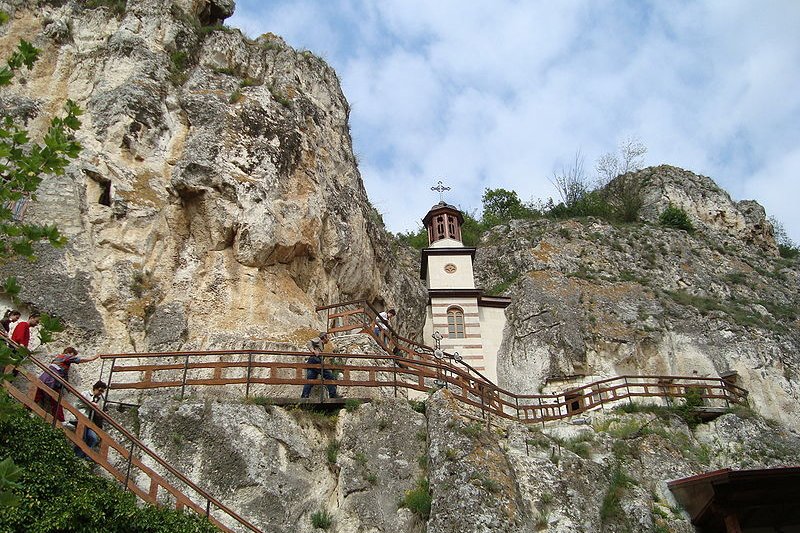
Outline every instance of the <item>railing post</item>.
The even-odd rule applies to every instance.
[[[487,386],[486,390],[488,391],[488,396],[487,400],[489,401],[489,404],[487,408],[487,431],[490,431],[491,425],[490,427],[491,421],[491,407],[492,409],[491,400],[491,391],[489,391]]]
[[[627,396],[629,400],[629,404],[633,406],[633,402],[632,399],[628,382],[627,376],[626,376],[622,379],[624,379],[624,383],[626,388]]]
[[[396,359],[393,359],[393,385],[394,397],[397,398],[397,370],[398,364]]]
[[[185,357],[184,367],[183,372],[181,390],[181,399],[184,399],[185,388],[188,369],[189,359],[189,355],[188,353]]]
[[[321,396],[323,404],[325,401],[325,391],[326,391],[324,371],[324,357],[322,353],[320,353],[320,375],[322,386]]]
[[[521,422],[519,407],[519,399],[516,395],[515,397],[516,415],[516,417],[518,422]]]
[[[131,441],[131,447],[129,451],[129,455],[127,461],[126,473],[124,485],[126,491],[130,490],[128,487],[129,483],[130,475],[132,463],[132,458],[136,445],[134,441]]]
[[[542,406],[542,401],[540,396],[536,399],[538,400],[539,408],[539,413],[542,423],[544,429],[545,426],[545,419],[544,412]]]
[[[112,361],[108,379],[107,386],[104,398],[104,405],[106,405],[108,401],[109,395],[111,388],[112,381],[114,369],[116,361],[116,358],[113,358]]]
[[[206,518],[209,518],[210,512],[210,506],[211,502],[210,499],[207,498],[206,512],[205,513]]]
[[[52,423],[52,427],[55,428],[57,420],[57,415],[63,396],[63,384],[59,389],[58,397],[56,401],[56,405],[54,406],[51,414],[53,418]],[[52,398],[50,395],[51,400],[52,402]]]
[[[250,397],[249,396],[250,381],[251,377],[252,363],[252,353],[248,353],[248,362],[246,380],[246,398]]]
[[[724,379],[720,379],[720,383],[722,387],[723,394],[725,403],[727,409],[730,409],[730,405],[728,397],[728,390],[727,383]]]

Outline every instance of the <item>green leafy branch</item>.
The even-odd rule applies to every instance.
[[[45,240],[54,246],[62,246],[66,241],[54,225],[27,224],[15,218],[12,208],[15,203],[27,197],[35,201],[35,192],[41,184],[43,175],[62,175],[70,161],[78,156],[82,148],[80,144],[74,137],[74,133],[81,125],[79,117],[83,112],[74,101],[68,100],[64,107],[64,116],[52,118],[41,144],[32,141],[27,130],[15,123],[11,116],[4,116],[0,122],[0,260],[20,256],[34,258],[33,243]],[[30,70],[38,58],[41,51],[22,39],[5,66],[0,69],[0,87],[9,86],[16,71],[24,67]]]

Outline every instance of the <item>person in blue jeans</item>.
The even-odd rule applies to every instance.
[[[103,419],[89,404],[95,407],[99,410],[102,410],[103,397],[107,388],[107,384],[102,381],[97,381],[94,385],[92,390],[82,392],[79,400],[80,404],[78,408],[87,418],[100,428],[103,426]],[[94,448],[100,443],[100,439],[96,432],[92,429],[87,427],[84,432],[83,440],[90,448]],[[87,454],[79,447],[75,445],[75,453],[79,458],[88,459]]]
[[[311,339],[308,343],[308,349],[314,354],[305,361],[309,364],[321,364],[323,360],[323,355],[324,347],[329,339],[327,332],[320,332],[318,337]],[[325,369],[324,371],[319,368],[310,368],[306,370],[306,379],[313,380],[317,379],[321,373],[325,380],[335,381],[335,376],[331,370]],[[336,385],[332,384],[326,384],[330,398],[338,398]],[[309,398],[313,385],[310,383],[304,386],[301,394],[301,398]]]

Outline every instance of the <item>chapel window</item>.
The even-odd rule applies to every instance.
[[[463,310],[457,307],[451,307],[447,310],[448,330],[448,338],[464,338],[465,336],[464,315]]]
[[[439,215],[436,220],[437,222],[437,240],[444,237],[445,235],[445,231],[444,216]]]

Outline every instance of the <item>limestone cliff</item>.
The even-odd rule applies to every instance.
[[[349,109],[335,72],[312,53],[296,51],[272,34],[250,41],[238,31],[219,24],[233,12],[232,0],[129,0],[123,10],[117,2],[96,2],[93,9],[78,1],[0,1],[12,20],[0,30],[0,52],[6,57],[21,37],[31,41],[43,52],[33,71],[23,72],[2,96],[2,108],[24,120],[35,135],[70,97],[85,110],[78,137],[85,150],[62,178],[46,180],[27,215],[32,220],[57,224],[70,241],[62,250],[41,249],[37,264],[3,264],[0,271],[24,278],[20,297],[25,303],[60,317],[70,327],[65,338],[89,351],[175,350],[189,343],[195,347],[231,346],[232,339],[301,342],[322,325],[313,310],[316,305],[359,299],[398,307],[402,332],[419,331],[422,319],[416,312],[424,298],[423,287],[403,265],[415,259],[393,245],[378,214],[369,203],[353,155],[348,123]]]
[[[739,374],[739,384],[751,392],[751,403],[760,413],[800,428],[800,316],[800,267],[796,261],[777,258],[770,227],[759,204],[743,202],[736,204],[710,180],[673,167],[662,166],[643,170],[646,224],[613,224],[596,219],[517,221],[493,229],[484,239],[477,256],[476,271],[482,287],[506,287],[513,304],[507,309],[508,322],[499,356],[500,384],[514,391],[534,393],[546,388],[560,390],[574,382],[629,373],[641,374],[717,376],[733,370]],[[693,234],[657,225],[658,213],[670,203],[683,207],[698,229]]]
[[[513,298],[500,355],[500,385],[519,393],[562,389],[574,382],[626,373],[713,375],[736,370],[756,412],[741,409],[695,427],[668,410],[594,412],[575,423],[550,423],[542,428],[486,421],[479,412],[465,410],[445,391],[436,392],[422,405],[389,396],[330,415],[243,402],[241,389],[187,395],[182,401],[162,391],[123,397],[141,405],[120,415],[147,445],[265,531],[313,531],[313,513],[324,511],[332,515],[331,531],[367,533],[398,531],[460,532],[693,531],[666,488],[666,481],[721,467],[763,467],[798,463],[800,328],[797,315],[800,267],[776,256],[770,228],[758,204],[733,201],[708,179],[667,166],[644,170],[644,223],[618,226],[597,219],[513,222],[488,232],[477,253],[478,285],[503,289]],[[61,338],[89,352],[251,347],[297,348],[320,324],[315,305],[359,298],[400,308],[400,331],[414,337],[423,329],[425,292],[416,276],[418,255],[394,244],[366,197],[352,151],[347,106],[334,71],[310,52],[297,52],[273,34],[251,40],[220,24],[233,10],[232,0],[137,0],[102,2],[3,0],[0,6],[13,16],[0,31],[0,50],[6,55],[22,36],[43,50],[41,61],[1,95],[0,105],[37,133],[68,97],[86,110],[79,138],[86,148],[64,177],[47,180],[27,215],[38,222],[55,222],[70,239],[65,249],[41,248],[38,262],[1,265],[0,274],[20,276],[23,302],[61,317],[69,327]],[[687,211],[699,230],[692,234],[657,226],[658,213],[671,202]],[[431,500],[429,521],[413,513],[400,503],[419,487]],[[339,351],[373,350],[370,339],[340,341]],[[617,494],[617,504],[605,506],[606,495]]]

